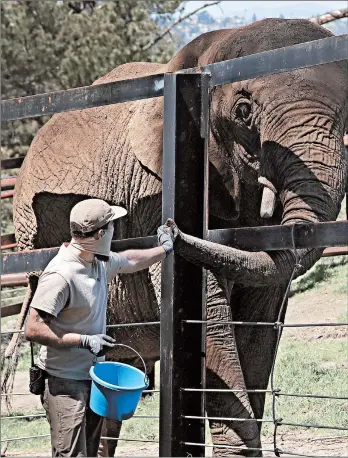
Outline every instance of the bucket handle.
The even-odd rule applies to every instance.
[[[141,360],[144,367],[144,375],[145,373],[144,381],[145,385],[148,385],[149,383],[149,378],[147,374],[147,370],[146,365],[143,358],[142,357],[135,349],[129,346],[124,344],[117,343],[113,345],[116,346],[120,346],[125,347],[133,351],[138,355]]]

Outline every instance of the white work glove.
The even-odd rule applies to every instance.
[[[103,356],[112,349],[116,346],[116,340],[111,337],[105,334],[99,334],[95,335],[81,335],[81,342],[79,348],[85,348],[89,350],[92,354],[98,357]]]
[[[157,230],[158,245],[163,247],[165,251],[167,256],[173,251],[174,247],[173,248],[174,241],[175,239],[174,234],[172,229],[166,225],[161,225]]]

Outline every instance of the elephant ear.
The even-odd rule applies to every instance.
[[[130,133],[131,143],[135,155],[142,165],[161,178],[162,174],[163,126],[163,97],[150,99],[137,102],[135,111],[130,124]],[[178,52],[174,58],[160,69],[164,72],[173,72],[192,67],[203,65],[209,61],[208,56],[210,49],[213,51],[214,46],[231,31],[225,30],[220,30],[203,34],[188,44]]]
[[[160,178],[162,173],[162,143],[163,121],[163,97],[150,99],[140,100],[133,102],[127,103],[131,117],[128,125],[130,142],[133,152],[141,164],[155,174]],[[109,82],[136,78],[163,73],[167,71],[166,65],[144,62],[133,62],[124,64],[117,67],[110,72],[93,83],[94,84],[101,84]]]
[[[153,173],[159,178],[162,179],[162,161],[163,139],[163,115],[164,101],[162,97],[137,101],[135,110],[129,125],[130,141],[134,154],[142,165]]]

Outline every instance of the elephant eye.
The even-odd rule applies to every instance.
[[[245,103],[240,103],[236,108],[235,113],[237,118],[239,118],[243,120],[247,120],[249,117],[251,112],[251,108],[249,104]]]

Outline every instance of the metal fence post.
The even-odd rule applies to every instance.
[[[203,270],[177,256],[175,252],[163,261],[162,272],[161,333],[161,382],[160,405],[160,456],[187,456],[187,452],[194,456],[204,456],[204,448],[184,446],[185,441],[204,443],[204,421],[183,419],[185,412],[196,412],[200,416],[204,416],[203,393],[190,393],[180,391],[184,387],[203,388],[204,355],[202,351],[203,329],[199,328],[195,329],[183,324],[182,320],[192,318],[203,319],[202,302],[204,298],[205,278]],[[207,112],[209,87],[207,74],[165,74],[164,101],[163,165],[163,188],[162,219],[173,218],[184,232],[203,238],[206,233],[206,196],[204,191],[207,187],[207,150],[204,137],[208,137],[204,114],[208,116]]]

